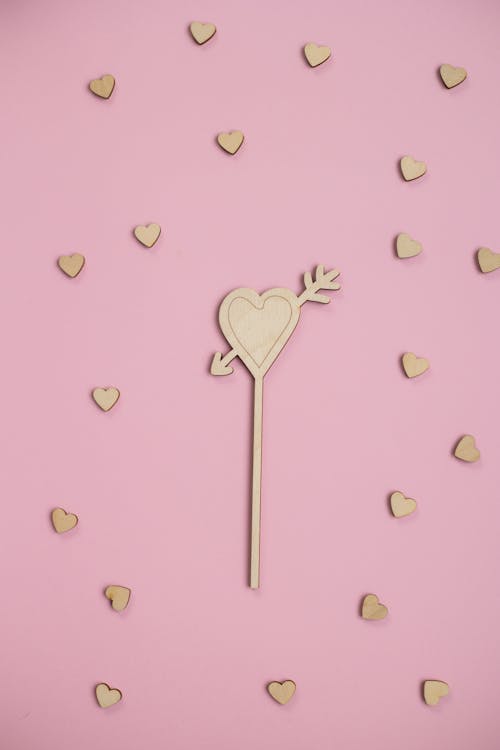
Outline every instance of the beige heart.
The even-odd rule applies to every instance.
[[[417,357],[414,353],[408,352],[402,356],[402,364],[405,372],[408,378],[413,378],[419,376],[428,370],[430,366],[429,361],[423,357]]]
[[[216,26],[210,23],[194,22],[190,24],[190,31],[195,41],[199,44],[203,44],[213,37],[216,32]]]
[[[288,289],[277,288],[268,290],[261,295],[251,289],[241,288],[235,290],[225,297],[219,309],[219,320],[222,331],[227,340],[250,371],[256,377],[263,377],[285,345],[296,326],[300,315],[300,307],[296,295]]]
[[[424,699],[426,704],[432,706],[437,705],[441,698],[448,695],[449,691],[449,687],[447,683],[437,680],[426,680],[424,683]]]
[[[467,72],[464,68],[452,66],[448,64],[444,64],[440,66],[440,75],[443,82],[448,89],[455,87],[464,81],[467,76]]]
[[[103,708],[107,708],[119,702],[122,698],[122,694],[120,690],[114,688],[112,689],[105,683],[100,683],[95,687],[96,698],[99,704]]]
[[[496,253],[489,249],[490,248],[482,247],[478,250],[477,257],[478,262],[480,268],[483,273],[488,273],[497,270],[500,266],[500,253]]]
[[[110,600],[112,604],[112,608],[116,611],[121,611],[125,609],[129,602],[131,591],[129,588],[118,585],[110,585],[105,590],[105,597]]]
[[[85,257],[77,253],[70,255],[63,255],[59,257],[57,262],[60,269],[68,276],[72,278],[76,277],[84,267],[85,261]]]
[[[388,610],[386,606],[379,602],[379,600],[377,596],[373,594],[369,594],[364,597],[362,605],[362,618],[369,620],[380,620],[385,618],[388,614]]]
[[[459,441],[455,449],[454,454],[457,458],[466,462],[476,462],[480,457],[480,452],[476,446],[474,437],[470,435],[464,435]]]
[[[103,411],[109,411],[117,402],[120,396],[120,391],[114,387],[103,388],[99,387],[92,390],[92,395],[94,400]]]
[[[268,684],[267,689],[272,698],[282,705],[286,704],[293,696],[296,690],[296,684],[291,680],[287,680],[281,683],[279,682],[272,682]]]
[[[244,141],[244,135],[242,131],[236,130],[234,131],[218,133],[217,141],[220,147],[228,153],[234,155],[240,148]]]
[[[329,59],[331,55],[331,49],[327,46],[319,46],[314,43],[307,43],[304,48],[304,54],[308,63],[311,67],[315,67],[323,63]]]
[[[113,76],[108,73],[100,78],[90,81],[89,86],[90,90],[96,95],[102,98],[108,99],[113,92],[115,85],[115,80]]]
[[[398,257],[404,259],[413,257],[419,255],[422,251],[422,245],[418,241],[414,240],[407,233],[399,233],[396,239],[396,249]]]
[[[159,237],[161,232],[161,226],[155,223],[152,223],[148,225],[140,225],[134,228],[134,235],[138,241],[146,247],[151,248],[155,244]]]
[[[57,508],[52,511],[51,517],[53,526],[57,533],[64,533],[74,528],[78,522],[78,517],[72,513],[67,513],[63,508]]]
[[[426,173],[427,169],[425,162],[420,162],[415,160],[410,156],[404,156],[400,162],[400,166],[402,174],[405,180],[408,181],[414,180],[422,176]]]
[[[406,516],[414,512],[417,506],[417,502],[413,499],[405,496],[402,492],[396,491],[390,495],[390,503],[392,512],[395,517],[398,518]]]

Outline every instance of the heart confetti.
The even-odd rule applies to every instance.
[[[448,64],[441,65],[439,70],[442,81],[448,89],[455,87],[464,81],[467,76],[467,72],[464,68],[452,66]]]
[[[304,54],[307,61],[311,67],[316,67],[327,61],[331,56],[331,49],[326,46],[319,46],[314,43],[307,43],[304,48]]]
[[[131,591],[129,588],[118,585],[110,585],[105,590],[105,597],[111,601],[113,610],[118,611],[123,611],[128,605],[130,599]]]
[[[390,497],[390,504],[393,515],[397,518],[403,517],[409,515],[415,511],[417,506],[417,502],[414,499],[407,497],[399,491],[393,492]]]
[[[89,89],[97,96],[105,99],[109,99],[114,90],[115,84],[115,80],[113,76],[109,74],[105,74],[100,78],[90,81],[89,85]]]
[[[60,269],[68,276],[72,278],[76,277],[80,273],[84,266],[85,262],[85,257],[77,252],[71,255],[63,255],[59,257],[57,262]]]
[[[362,605],[362,618],[368,620],[380,620],[385,618],[388,614],[388,610],[386,606],[379,602],[379,600],[377,596],[373,594],[369,594],[364,597]]]
[[[402,363],[404,371],[408,378],[413,378],[421,375],[429,369],[430,365],[429,361],[423,357],[417,357],[414,353],[408,352],[402,356]]]
[[[231,155],[234,155],[242,145],[244,141],[244,133],[238,130],[233,131],[218,133],[217,142],[222,149]]]
[[[92,393],[93,398],[97,405],[104,411],[109,411],[117,402],[120,396],[120,391],[114,387],[103,388],[99,387],[93,390]]]
[[[500,253],[496,253],[489,249],[490,248],[482,247],[477,251],[477,258],[480,269],[483,273],[489,273],[494,271],[500,268]]]
[[[139,225],[134,228],[134,235],[139,242],[147,248],[151,248],[156,243],[160,236],[161,232],[160,224],[152,223],[148,225]]]
[[[194,22],[190,24],[190,31],[193,38],[196,42],[200,45],[204,44],[214,36],[216,32],[216,26],[210,23]]]
[[[102,708],[106,708],[118,703],[122,699],[122,695],[121,691],[115,688],[111,688],[105,683],[100,683],[96,685],[95,690],[96,698],[99,704]]]
[[[73,529],[78,524],[78,517],[72,513],[67,513],[63,508],[55,508],[52,512],[51,516],[53,527],[57,533],[64,533]]]
[[[426,173],[427,169],[425,162],[416,161],[410,156],[404,156],[400,161],[400,166],[403,177],[407,181],[411,181],[417,179]]]
[[[420,254],[423,250],[421,243],[413,239],[407,233],[399,233],[396,239],[396,251],[399,258],[404,259],[414,257]]]
[[[283,682],[272,682],[268,684],[267,689],[273,699],[282,705],[286,704],[293,696],[296,691],[296,685],[294,681],[290,680],[286,680]]]
[[[454,455],[459,459],[466,462],[476,462],[480,457],[480,452],[476,446],[474,437],[470,435],[464,435],[459,441],[454,450]]]
[[[447,683],[439,680],[426,680],[424,683],[423,690],[425,703],[430,706],[434,706],[437,705],[441,698],[449,694],[449,687]]]

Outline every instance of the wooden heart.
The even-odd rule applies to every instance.
[[[90,90],[96,95],[102,98],[109,99],[109,98],[113,92],[115,85],[115,80],[113,76],[108,73],[100,78],[90,81],[89,86]]]
[[[244,135],[242,131],[236,130],[234,131],[218,133],[217,140],[220,147],[228,153],[234,155],[240,148],[244,141]]]
[[[115,688],[111,688],[105,683],[100,683],[96,685],[95,692],[97,701],[102,708],[106,708],[118,703],[122,699],[122,695],[121,691]]]
[[[373,594],[369,594],[364,597],[362,605],[362,618],[369,620],[378,620],[383,619],[388,615],[388,610],[386,606],[379,602],[379,600],[377,596]]]
[[[390,504],[393,515],[398,518],[406,516],[414,512],[417,506],[417,502],[413,499],[405,496],[402,492],[396,491],[390,495]]]
[[[219,323],[224,336],[250,371],[256,377],[263,377],[285,345],[296,326],[300,316],[300,307],[296,295],[288,289],[279,288],[271,289],[260,295],[252,289],[242,288],[235,290],[225,297],[219,309]]]
[[[408,352],[402,356],[402,363],[405,373],[408,378],[413,378],[422,374],[428,370],[430,366],[429,361],[423,357],[417,357],[414,353]]]
[[[331,49],[327,46],[319,46],[314,43],[307,43],[304,48],[304,54],[308,63],[311,67],[315,67],[327,61],[331,55]]]
[[[480,457],[480,452],[476,446],[474,437],[470,435],[464,435],[459,441],[455,449],[454,454],[457,458],[466,462],[476,462]]]
[[[78,522],[78,517],[72,513],[67,513],[63,508],[57,508],[52,511],[51,517],[53,526],[57,533],[64,533],[74,528]]]
[[[422,244],[413,239],[407,233],[399,233],[396,239],[396,250],[398,257],[404,259],[414,257],[422,252]]]
[[[92,390],[92,395],[94,400],[103,411],[109,411],[117,402],[120,396],[120,391],[114,387],[103,388],[99,387]]]
[[[138,241],[146,247],[151,248],[155,244],[159,237],[161,232],[161,226],[155,223],[152,223],[148,225],[140,225],[134,228],[134,235]]]
[[[416,161],[410,156],[404,156],[400,162],[400,166],[402,174],[405,180],[408,181],[414,180],[422,176],[426,173],[427,169],[425,162]]]
[[[77,252],[71,255],[63,255],[58,258],[58,266],[66,275],[72,278],[76,277],[84,267],[85,261],[85,257]]]
[[[464,68],[452,66],[448,64],[444,64],[440,66],[440,75],[443,82],[448,89],[455,87],[464,81],[467,76],[467,72]]]
[[[105,590],[105,597],[111,601],[112,607],[115,611],[121,611],[125,609],[129,602],[131,591],[129,588],[118,585],[110,585]]]
[[[426,680],[424,683],[424,699],[426,704],[432,706],[437,705],[441,698],[448,695],[449,691],[449,687],[447,683],[439,680]]]
[[[214,24],[208,23],[194,22],[190,24],[190,31],[194,39],[199,45],[203,44],[213,37],[216,32],[216,28]]]
[[[272,698],[282,705],[286,704],[293,696],[296,690],[296,684],[291,680],[287,680],[281,683],[279,682],[271,682],[267,687],[267,689]]]
[[[477,257],[478,263],[480,268],[483,273],[488,273],[497,270],[500,266],[500,253],[496,253],[489,249],[490,248],[482,247],[478,250]]]

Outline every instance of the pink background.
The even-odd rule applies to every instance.
[[[420,749],[495,750],[500,744],[499,540],[499,274],[481,275],[473,257],[480,244],[499,250],[499,4],[494,0],[213,2],[4,0],[0,15],[2,72],[2,352],[3,356],[0,704],[2,746],[9,750],[189,750]],[[318,263],[341,269],[343,288],[328,306],[305,304],[298,328],[265,382],[263,498],[262,589],[253,593],[247,586],[251,379],[238,361],[230,378],[212,378],[207,371],[214,350],[228,350],[215,321],[219,302],[235,286],[301,288],[301,274]],[[365,593],[376,592],[391,610],[385,622],[366,623],[357,612]],[[431,359],[431,372],[411,382],[401,372],[398,359],[406,349]],[[420,698],[421,680],[431,677],[449,681],[451,695],[432,710]],[[388,513],[387,496],[396,488],[419,500],[417,513],[399,521]],[[463,465],[450,454],[456,439],[466,431],[476,436],[482,460]],[[315,71],[306,65],[300,49],[308,40],[331,45],[334,58]],[[428,162],[428,175],[413,184],[400,179],[397,160],[406,153]],[[58,505],[79,514],[79,528],[62,537],[52,531],[49,511]],[[447,92],[435,72],[442,62],[466,66],[470,77],[459,88]],[[424,243],[423,255],[403,262],[393,256],[396,233],[407,232]],[[121,614],[113,612],[101,591],[112,582],[132,587],[131,606]],[[89,398],[93,386],[118,386],[123,394],[113,411],[103,414]],[[130,234],[136,223],[160,222],[163,236],[152,250],[143,249]],[[213,140],[219,131],[242,128],[247,141],[235,157],[226,156]],[[88,262],[78,279],[67,279],[55,266],[59,254],[83,252]],[[297,695],[283,708],[264,691],[268,681],[295,679]],[[92,693],[99,680],[123,690],[123,702],[104,712]],[[118,80],[111,100],[100,100],[87,91],[88,80],[109,72]],[[216,23],[217,36],[202,48],[192,41],[186,27],[195,19]]]

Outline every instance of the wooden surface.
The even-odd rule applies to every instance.
[[[222,149],[231,155],[234,155],[242,145],[244,141],[244,135],[242,131],[236,130],[234,131],[218,133],[217,142]]]
[[[443,82],[448,89],[455,87],[464,81],[467,76],[467,71],[463,68],[454,66],[447,64],[440,65],[440,75]]]
[[[203,44],[213,37],[216,32],[216,28],[214,24],[210,23],[194,22],[190,24],[190,31],[193,38],[199,45]]]
[[[402,364],[404,371],[408,378],[412,378],[420,376],[428,370],[430,366],[429,361],[423,357],[417,357],[413,352],[406,352],[402,357]]]
[[[111,688],[105,683],[98,683],[95,688],[95,692],[97,701],[102,708],[107,708],[117,703],[122,699],[122,695],[121,691],[115,688]]]
[[[402,175],[406,181],[409,181],[417,179],[425,174],[427,170],[425,162],[417,161],[412,157],[407,155],[400,160],[400,166]]]
[[[89,84],[89,89],[96,95],[101,98],[108,99],[113,92],[115,85],[115,80],[113,76],[109,74],[105,74],[100,78],[91,80]]]
[[[316,67],[327,61],[331,55],[331,49],[327,46],[320,46],[313,43],[309,43],[304,46],[304,54],[307,61],[311,67]]]
[[[377,595],[373,594],[369,594],[364,597],[362,604],[362,618],[368,620],[380,620],[386,617],[388,613],[387,607],[379,601]]]
[[[85,262],[85,257],[79,253],[75,253],[70,255],[63,255],[59,257],[57,262],[60,269],[68,276],[72,278],[76,277],[80,273],[84,266]]]
[[[420,254],[423,250],[421,243],[413,239],[407,233],[399,233],[396,239],[396,251],[399,258],[404,259],[414,257]]]
[[[391,510],[394,516],[398,518],[409,515],[415,511],[418,503],[413,499],[405,496],[402,492],[396,491],[391,494],[390,499]]]
[[[92,396],[97,405],[104,411],[109,411],[117,402],[120,396],[120,391],[114,387],[103,388],[99,387],[92,390]]]
[[[78,517],[72,513],[67,513],[63,508],[55,508],[51,514],[52,523],[54,528],[57,533],[64,533],[74,528],[78,522]]]
[[[482,247],[477,251],[477,259],[480,269],[484,273],[489,273],[496,270],[500,267],[500,253],[496,253],[489,249],[490,248]]]
[[[112,608],[116,611],[123,611],[128,605],[132,591],[126,587],[118,585],[110,585],[105,590],[105,597],[111,601]]]
[[[441,698],[447,696],[449,693],[449,687],[447,683],[439,680],[425,680],[423,687],[423,692],[425,703],[430,706],[433,706],[437,705]]]
[[[480,457],[480,452],[476,446],[474,437],[470,435],[465,435],[458,441],[453,454],[459,459],[466,462],[476,462]]]
[[[290,680],[286,680],[283,682],[272,682],[268,684],[267,689],[269,693],[274,700],[283,705],[287,703],[293,696],[296,690],[296,685],[294,681]]]

